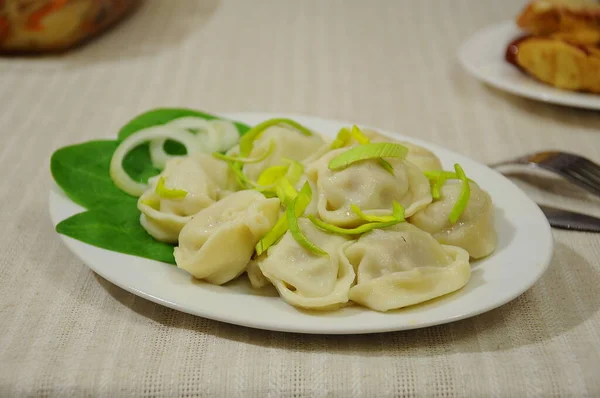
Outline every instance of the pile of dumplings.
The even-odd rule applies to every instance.
[[[406,158],[388,158],[394,173],[389,173],[374,159],[358,161],[338,171],[327,167],[330,160],[358,143],[335,149],[319,134],[306,135],[289,126],[275,125],[268,128],[255,140],[249,158],[268,153],[260,162],[244,164],[242,171],[251,181],[256,181],[263,171],[291,159],[304,165],[304,173],[295,187],[298,192],[306,182],[312,189],[312,199],[298,220],[298,226],[307,239],[326,252],[328,256],[314,254],[300,245],[289,230],[263,253],[257,255],[255,247],[285,214],[284,206],[277,197],[268,197],[254,189],[241,189],[228,162],[204,153],[170,159],[161,173],[150,180],[148,189],[138,200],[141,226],[157,240],[175,244],[174,253],[177,266],[198,279],[217,285],[224,284],[246,273],[253,287],[259,289],[272,284],[284,301],[295,307],[319,310],[334,310],[355,303],[377,311],[386,311],[413,305],[456,291],[466,285],[471,275],[470,260],[485,257],[495,250],[494,208],[489,194],[471,181],[469,202],[456,224],[449,221],[449,215],[461,192],[461,182],[449,180],[442,186],[440,199],[433,199],[431,185],[423,171],[442,170],[440,160],[429,150],[407,142],[395,141],[369,129],[363,132],[373,142],[392,142],[409,148]],[[351,210],[352,204],[371,215],[389,215],[395,201],[404,207],[406,221],[357,235],[342,235],[320,229],[306,217],[311,215],[337,227],[354,228],[365,222]],[[163,198],[155,192],[160,178],[168,189],[186,190],[187,194],[184,198]],[[239,146],[234,146],[227,154],[240,153]]]

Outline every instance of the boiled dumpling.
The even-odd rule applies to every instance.
[[[174,255],[178,267],[184,269],[198,279],[203,279],[214,284],[223,284],[239,276],[245,269],[250,260],[256,244],[273,227],[277,220],[280,206],[280,201],[276,198],[268,199],[258,192],[251,190],[243,190],[232,194],[206,208],[195,215],[192,220],[183,227],[179,236],[179,246],[175,248]]]
[[[386,229],[377,229],[363,235],[359,239],[344,250],[346,257],[356,270],[358,283],[350,290],[349,297],[352,301],[378,311],[386,311],[416,304],[444,295],[462,288],[469,281],[471,272],[468,253],[461,248],[441,245],[429,234],[407,223],[402,223]]]
[[[328,166],[330,160],[344,152],[348,148],[340,148],[330,152],[308,166],[307,173],[309,180],[316,183],[318,194],[317,204],[319,216],[326,222],[344,227],[352,227],[363,223],[362,219],[351,211],[351,204],[357,205],[364,213],[378,215],[390,215],[394,200],[398,202],[405,208],[407,218],[431,202],[431,191],[429,182],[420,170],[409,162],[403,160],[391,158],[386,159],[393,167],[394,175],[392,175],[380,165],[378,161],[373,159],[356,162],[341,170],[330,170]]]
[[[317,255],[309,252],[297,243],[289,231],[282,238],[277,244],[268,249],[267,255],[257,261],[258,266],[266,278],[270,280],[277,289],[284,300],[293,306],[312,309],[329,310],[334,309],[348,302],[348,293],[355,277],[354,270],[345,257],[341,255],[343,247],[349,243],[348,238],[327,233],[319,230],[306,218],[299,218],[298,222],[300,229],[310,241],[327,252],[329,256]]]
[[[235,179],[226,163],[209,155],[199,153],[186,157],[177,157],[168,161],[163,172],[149,180],[149,189],[138,199],[138,208],[141,212],[140,222],[147,232],[157,240],[176,244],[181,228],[190,221],[192,216],[221,198],[231,193],[235,188]],[[164,178],[164,184],[167,189],[174,189],[183,190],[188,193],[183,198],[163,198],[155,191],[160,178]]]
[[[442,170],[442,165],[440,160],[434,153],[427,149],[418,145],[409,142],[403,141],[399,141],[400,144],[406,146],[408,149],[408,153],[406,157],[406,160],[417,166],[421,171],[425,171]]]
[[[267,152],[273,142],[274,147],[271,153],[262,161],[255,163],[250,163],[245,165],[243,171],[252,181],[256,181],[262,172],[268,167],[287,164],[283,159],[285,158],[298,161],[301,161],[313,155],[326,144],[320,134],[315,133],[310,136],[305,135],[290,127],[272,126],[267,129],[254,141],[253,148],[249,156],[251,158],[255,158],[259,157]],[[239,152],[239,147],[235,147],[230,151],[232,155]]]
[[[408,149],[408,153],[405,159],[417,166],[421,171],[442,170],[442,164],[438,157],[431,151],[421,146],[405,141],[399,140],[385,136],[374,130],[365,129],[363,132],[373,142],[394,142],[406,146]]]
[[[264,275],[260,269],[258,263],[262,257],[262,256],[258,259],[254,259],[250,261],[247,267],[246,272],[251,285],[253,288],[258,289],[262,288],[270,284],[270,282]]]
[[[441,199],[432,203],[412,216],[409,221],[420,229],[430,233],[441,243],[460,247],[468,251],[471,257],[477,259],[488,255],[493,252],[496,246],[497,238],[496,231],[494,227],[494,209],[490,195],[474,183],[470,183],[471,191],[470,198],[466,208],[457,222],[452,225],[448,219],[449,215],[461,191],[461,183],[452,181],[446,183],[441,190]]]

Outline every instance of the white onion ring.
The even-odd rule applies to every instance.
[[[130,151],[144,142],[161,139],[165,140],[170,139],[179,142],[185,146],[188,154],[198,153],[202,150],[196,137],[191,133],[173,126],[160,125],[141,130],[131,135],[121,142],[114,153],[111,160],[110,167],[110,174],[111,178],[117,187],[129,194],[135,196],[140,196],[148,189],[148,185],[133,180],[123,168],[122,163],[124,158]]]
[[[220,152],[228,150],[238,143],[240,139],[240,135],[236,126],[231,121],[214,119],[210,121],[213,125],[218,134],[215,141],[213,151],[216,152]]]
[[[185,155],[174,155],[170,154],[165,151],[164,146],[167,140],[168,139],[163,138],[151,140],[149,149],[152,163],[154,167],[159,169],[163,169],[168,161],[174,158],[183,156]],[[204,147],[201,141],[200,142],[195,135],[196,143],[199,152],[207,152]]]
[[[216,119],[208,120],[198,117],[191,116],[189,117],[183,117],[172,120],[168,125],[172,125],[187,129],[197,129],[201,130],[197,135],[198,139],[202,142],[202,146],[206,153],[219,152],[224,151],[232,147],[238,142],[240,137],[236,127],[231,121]]]

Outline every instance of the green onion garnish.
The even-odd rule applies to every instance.
[[[313,215],[309,215],[308,217],[311,222],[320,229],[327,232],[334,233],[342,235],[357,235],[365,233],[374,229],[388,227],[399,223],[401,221],[379,222],[375,222],[364,224],[358,227],[354,228],[343,228],[330,224],[318,219]]]
[[[352,136],[351,135],[351,131],[347,128],[342,128],[338,133],[335,140],[332,143],[330,148],[333,150],[333,149],[337,149],[346,146],[350,140]]]
[[[275,119],[270,119],[258,124],[245,133],[240,140],[240,156],[247,157],[252,150],[254,141],[260,136],[263,131],[272,126],[280,124],[287,124],[301,132],[303,135],[311,136],[312,132],[307,128],[296,122],[290,119],[284,118],[273,118]]]
[[[432,170],[430,171],[423,171],[424,175],[429,179],[432,184],[432,195],[433,199],[439,199],[441,196],[441,189],[447,180],[452,179],[460,179],[456,172],[440,170]],[[472,180],[468,179],[469,182],[476,183]]]
[[[381,217],[365,215],[356,205],[353,209],[353,211],[359,210],[358,211],[363,219],[369,218],[375,220],[376,218],[380,220],[384,219],[387,221],[380,221],[367,223],[355,228],[342,228],[332,224],[330,224],[318,219],[313,215],[308,216],[309,220],[319,228],[327,232],[330,232],[342,235],[359,235],[378,228],[385,228],[405,221],[405,208],[394,200],[392,216]]]
[[[258,243],[255,248],[257,255],[260,255],[279,240],[285,233],[288,229],[287,213],[280,217],[275,225]],[[295,214],[297,218],[302,215],[306,209],[312,198],[312,191],[307,182],[303,187],[298,195],[296,195],[295,204]]]
[[[364,134],[356,125],[353,125],[351,132],[351,136],[361,145],[370,143],[370,139],[366,136]]]
[[[160,200],[155,197],[151,197],[151,198],[140,200],[140,203],[144,205],[148,206],[156,210],[159,210],[160,206]]]
[[[287,204],[297,197],[298,193],[294,187],[291,184],[287,178],[281,178],[278,182],[275,187],[275,192],[279,198],[281,203]]]
[[[399,144],[389,143],[370,143],[354,147],[332,159],[329,164],[329,168],[333,170],[341,169],[346,167],[353,163],[360,161],[369,159],[387,157],[404,158],[408,152],[409,149]]]
[[[393,167],[389,162],[382,158],[381,158],[378,160],[381,166],[389,173],[393,176],[394,176],[394,172]]]
[[[465,174],[463,168],[458,164],[454,165],[458,177],[462,182],[462,187],[461,192],[458,199],[455,204],[449,216],[449,220],[452,224],[456,223],[466,208],[470,197],[470,186],[469,181]]]
[[[308,202],[312,197],[312,191],[307,181],[298,195],[289,205],[286,210],[286,216],[290,233],[297,243],[313,254],[328,256],[328,253],[311,242],[308,239],[301,231],[298,225],[298,216],[302,215],[303,211],[297,214],[296,208],[301,198],[308,198]],[[302,199],[303,202],[306,199]]]
[[[405,221],[404,216],[404,207],[395,201],[394,200],[393,205],[392,215],[386,216],[382,216],[370,215],[366,214],[357,206],[353,204],[351,206],[351,210],[362,219],[369,222],[380,222]]]
[[[172,189],[166,188],[165,183],[165,177],[160,177],[155,190],[159,197],[167,199],[180,199],[185,197],[188,193],[187,191],[179,189]]]
[[[289,181],[292,185],[296,185],[300,180],[304,172],[304,166],[300,163],[294,160],[290,159],[284,159],[289,162],[290,162],[289,168],[288,168],[286,176]]]
[[[218,152],[213,153],[212,156],[219,159],[231,162],[237,162],[245,164],[257,163],[262,161],[266,159],[273,151],[275,146],[274,140],[271,140],[270,145],[267,151],[263,154],[255,158],[242,157],[230,156],[222,154]]]

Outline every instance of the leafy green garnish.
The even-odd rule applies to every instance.
[[[308,198],[309,203],[312,196],[312,191],[307,181],[296,197],[288,206],[286,210],[286,216],[290,233],[297,243],[303,247],[308,251],[315,254],[320,255],[328,256],[328,253],[311,242],[308,239],[302,232],[299,227],[297,217],[302,215],[303,212],[298,215],[296,213],[296,207],[301,197],[302,198]]]
[[[213,119],[217,117],[202,112],[184,109],[157,109],[137,116],[119,131],[119,140],[96,140],[60,148],[53,153],[50,163],[51,173],[56,183],[72,201],[90,210],[75,215],[60,222],[56,228],[57,232],[97,247],[174,264],[173,253],[173,245],[159,242],[148,235],[139,222],[140,212],[137,208],[137,199],[122,191],[114,185],[109,174],[109,168],[112,157],[119,143],[131,134],[145,128],[166,123],[174,119],[185,116],[197,116]],[[130,151],[123,161],[123,168],[134,180],[145,183],[149,178],[158,174],[159,170],[153,167],[149,153],[149,144],[144,144]],[[250,129],[247,125],[234,122],[241,135]],[[170,154],[185,154],[178,153],[171,148]]]
[[[465,174],[463,168],[458,164],[454,165],[457,176],[462,182],[462,187],[461,192],[458,199],[455,204],[449,216],[449,220],[452,224],[456,223],[466,208],[470,197],[470,186],[469,181]]]
[[[85,143],[63,147],[54,152],[51,158],[50,166],[52,175],[56,183],[61,187],[68,197],[76,203],[87,208],[92,208],[104,206],[110,206],[116,203],[130,202],[135,204],[137,199],[122,191],[114,185],[109,175],[109,165],[113,154],[118,145],[118,141],[90,141]],[[150,158],[138,151],[132,151],[124,163],[127,171],[131,174],[135,173],[139,179],[147,169],[143,167],[134,168],[128,167],[131,163],[142,163],[146,160],[151,168]]]
[[[157,183],[155,190],[159,197],[167,199],[181,199],[186,197],[188,193],[187,191],[179,189],[170,189],[165,186],[165,177],[160,177]]]
[[[265,121],[253,127],[244,135],[240,141],[240,156],[248,157],[252,150],[254,142],[266,129],[272,126],[280,124],[286,124],[296,129],[304,135],[311,136],[312,132],[307,128],[291,119],[283,118],[273,118]]]
[[[134,202],[129,201],[124,203],[115,203],[110,207],[97,208],[80,213],[60,222],[56,227],[57,232],[86,243],[108,250],[164,262],[171,264],[175,264],[172,245],[156,241],[141,227],[139,218],[140,214]]]
[[[337,156],[330,161],[329,166],[330,170],[335,170],[342,169],[356,162],[369,159],[387,157],[404,158],[408,152],[409,149],[399,144],[389,143],[370,143],[368,144],[360,145],[352,148],[345,152]]]

